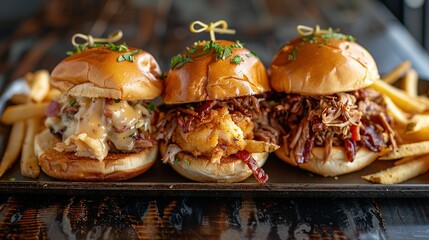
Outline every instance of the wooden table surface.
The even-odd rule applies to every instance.
[[[363,194],[356,198],[335,197],[335,188],[330,196],[321,198],[307,197],[268,197],[263,194],[243,195],[232,193],[221,196],[195,196],[185,192],[177,196],[158,194],[112,194],[87,191],[83,194],[70,194],[65,190],[40,194],[36,191],[13,193],[4,188],[0,195],[0,239],[359,239],[412,239],[429,238],[429,201],[425,198],[413,198],[412,194],[405,198],[387,198],[367,197]],[[1,7],[4,13],[20,12],[20,18],[0,18],[0,88],[5,89],[13,80],[21,77],[28,72],[43,68],[50,70],[65,56],[65,52],[71,48],[70,39],[75,32],[89,33],[95,36],[105,35],[120,28],[128,45],[142,48],[153,54],[159,61],[163,71],[168,71],[169,58],[197,39],[208,38],[208,34],[191,35],[188,30],[189,23],[197,19],[206,22],[224,19],[238,32],[236,36],[224,36],[229,39],[240,39],[249,48],[255,51],[266,65],[282,44],[296,36],[296,24],[339,27],[344,32],[351,34],[374,55],[381,74],[388,72],[397,64],[407,59],[411,60],[422,79],[429,79],[429,56],[379,2],[366,0],[343,1],[337,0],[305,1],[270,0],[248,1],[199,1],[177,0],[143,1],[109,0],[69,1],[52,0],[48,1],[14,1]]]

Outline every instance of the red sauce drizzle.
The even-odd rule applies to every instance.
[[[256,180],[262,185],[266,183],[269,177],[268,178],[268,174],[265,173],[263,169],[259,167],[258,163],[256,161],[248,151],[244,150],[243,150],[236,153],[236,156],[245,163],[247,164],[247,165],[251,170]]]

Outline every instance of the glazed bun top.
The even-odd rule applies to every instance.
[[[225,99],[235,97],[259,94],[270,91],[268,77],[265,66],[253,53],[241,45],[234,42],[222,40],[212,42],[199,42],[187,48],[188,50],[172,58],[172,65],[165,81],[165,89],[162,97],[165,103],[172,104],[196,102],[219,99]]]
[[[160,95],[162,91],[161,71],[158,64],[152,55],[142,50],[137,53],[135,48],[129,48],[127,52],[113,51],[105,47],[96,47],[80,52],[66,58],[57,65],[52,72],[51,77],[51,84],[62,92],[70,95],[77,96],[95,98],[99,97],[129,100],[135,100],[152,99]],[[127,53],[134,58],[132,62],[120,57]]]
[[[285,45],[274,57],[270,66],[271,74],[271,87],[277,92],[295,93],[303,95],[326,95],[341,92],[351,91],[366,87],[373,83],[379,76],[376,64],[370,53],[364,48],[353,40],[347,39],[346,35],[341,34],[331,38],[324,38],[318,35],[311,38],[300,37]],[[344,37],[336,38],[343,35]]]

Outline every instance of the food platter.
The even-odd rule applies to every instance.
[[[262,186],[258,184],[256,180],[251,177],[243,182],[234,184],[218,183],[198,183],[190,181],[180,176],[169,166],[159,161],[147,172],[133,179],[123,182],[76,182],[56,180],[42,173],[37,179],[23,177],[20,173],[19,162],[15,164],[0,180],[0,193],[28,193],[44,194],[48,193],[63,194],[106,194],[121,195],[128,194],[137,195],[142,194],[146,195],[191,196],[240,196],[247,195],[255,197],[278,196],[296,197],[300,196],[313,197],[425,197],[429,196],[429,174],[425,174],[404,183],[387,185],[373,184],[366,181],[360,177],[392,166],[393,162],[389,161],[377,161],[361,171],[337,177],[321,177],[290,166],[280,160],[272,154],[263,168],[269,176],[268,183]],[[0,99],[0,110],[3,111],[6,101],[12,94],[25,89],[23,80],[18,79],[10,84]],[[1,156],[8,140],[9,127],[0,124]],[[429,86],[429,82],[420,80],[420,90],[426,90]]]

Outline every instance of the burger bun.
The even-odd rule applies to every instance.
[[[156,162],[158,151],[157,147],[146,148],[139,152],[133,153],[109,153],[105,159],[101,160],[90,158],[77,156],[72,152],[59,152],[54,149],[55,144],[59,141],[55,136],[50,133],[47,128],[35,137],[35,152],[39,159],[39,163],[43,171],[48,175],[57,179],[79,181],[120,181],[132,178],[146,171]]]

